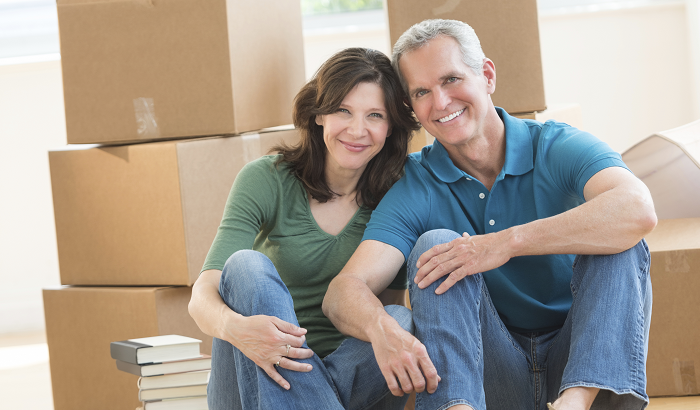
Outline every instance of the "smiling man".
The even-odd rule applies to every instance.
[[[643,238],[657,224],[653,204],[647,188],[626,167],[618,153],[592,135],[562,123],[519,120],[492,104],[491,96],[496,91],[496,66],[484,54],[474,30],[460,21],[428,20],[411,27],[395,44],[392,58],[416,117],[437,141],[408,159],[404,177],[394,185],[371,216],[362,243],[341,273],[332,282],[324,300],[323,310],[341,332],[371,342],[384,377],[395,396],[417,391],[417,409],[461,409],[488,410],[546,409],[549,401],[556,410],[601,409],[642,409],[647,405],[645,367],[652,298],[649,276],[649,253]],[[415,337],[402,329],[385,311],[376,296],[389,285],[404,262],[408,264],[410,297],[416,330]]]

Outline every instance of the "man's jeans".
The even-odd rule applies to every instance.
[[[547,402],[554,402],[565,388],[580,386],[601,388],[592,408],[610,410],[643,409],[647,404],[645,368],[651,312],[652,294],[649,273],[649,251],[643,240],[632,248],[619,254],[598,256],[578,256],[574,263],[571,285],[573,303],[562,329],[543,334],[520,334],[508,331],[495,310],[481,274],[465,277],[441,296],[433,293],[444,277],[421,291],[413,281],[416,271],[415,264],[420,255],[436,244],[445,243],[461,236],[448,230],[434,230],[420,237],[408,260],[410,297],[417,338],[423,342],[442,379],[435,394],[419,393],[416,403],[416,409],[445,409],[458,404],[466,404],[477,410],[545,410]]]
[[[332,353],[321,360],[315,353],[311,359],[295,360],[313,365],[313,370],[307,373],[291,371],[280,367],[275,368],[290,383],[290,390],[283,389],[260,368],[229,343],[215,338],[213,342],[211,376],[208,387],[208,404],[210,410],[265,409],[403,409],[409,396],[396,397],[391,394],[376,362],[371,344],[349,337]],[[245,316],[260,315],[274,316],[298,326],[291,296],[272,263],[264,254],[250,250],[238,251],[229,258],[223,270],[220,285],[220,293],[225,303],[233,310]],[[386,311],[399,322],[404,329],[412,331],[411,311],[404,307],[393,305],[386,307]]]

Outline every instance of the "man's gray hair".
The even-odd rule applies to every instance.
[[[399,78],[402,85],[409,98],[408,91],[408,86],[405,79],[399,69],[399,61],[402,56],[423,46],[433,39],[441,35],[449,36],[456,40],[460,47],[464,63],[471,68],[475,73],[480,74],[482,69],[485,56],[478,38],[472,27],[465,23],[457,20],[433,19],[429,20],[425,20],[412,26],[402,34],[393,47],[392,58],[392,65]]]

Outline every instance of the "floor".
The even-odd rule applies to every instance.
[[[3,386],[3,390],[13,392],[13,394],[3,395],[0,406],[4,409],[45,410],[53,410],[51,383],[45,334],[41,332],[9,335],[0,335],[0,386]],[[647,410],[700,410],[700,395],[691,397],[667,398],[653,398]]]

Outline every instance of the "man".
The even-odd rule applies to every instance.
[[[362,243],[339,276],[331,284],[324,300],[324,312],[341,332],[371,342],[381,370],[395,396],[416,391],[418,409],[546,409],[549,401],[556,410],[589,409],[641,409],[647,404],[645,366],[651,303],[648,248],[642,239],[657,223],[650,192],[625,166],[619,155],[593,136],[562,123],[519,120],[493,105],[490,95],[495,91],[496,73],[494,63],[485,57],[473,29],[462,22],[430,19],[412,27],[395,43],[392,62],[400,75],[414,113],[436,142],[408,159],[404,177],[394,185],[371,216]],[[415,338],[390,319],[375,296],[391,282],[404,262],[408,264],[409,289],[416,330]]]

